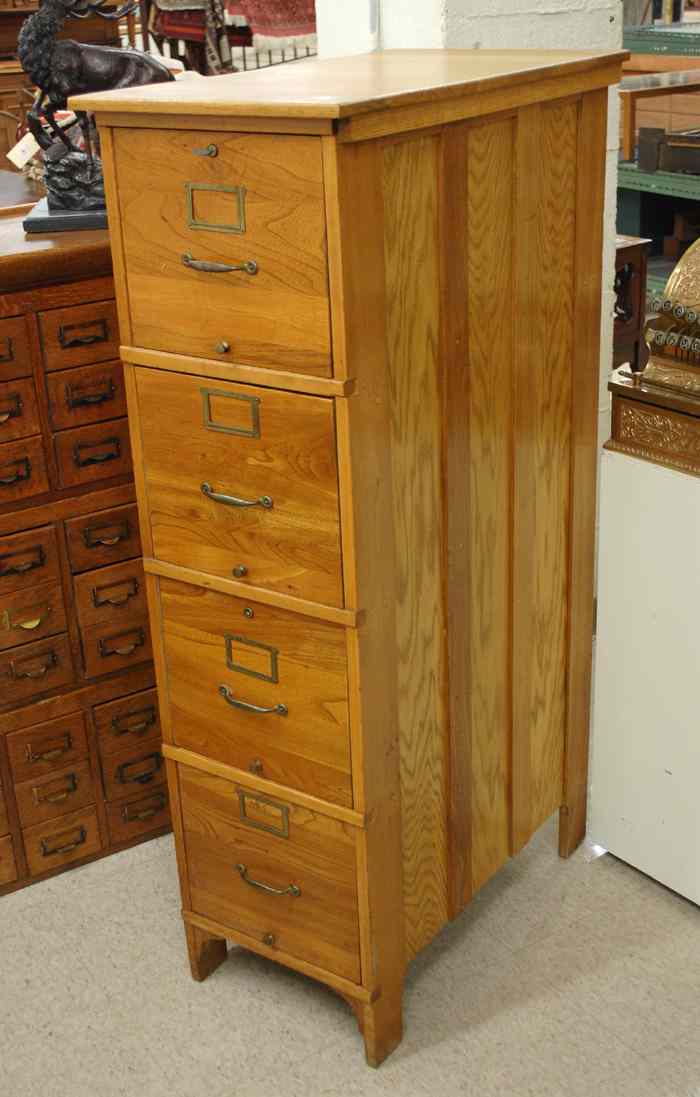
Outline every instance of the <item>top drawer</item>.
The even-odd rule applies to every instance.
[[[187,131],[116,130],[114,136],[130,312],[135,346],[328,376],[332,371],[321,142],[319,138]]]
[[[46,311],[38,314],[46,371],[65,369],[117,358],[119,350],[119,335],[115,303],[113,299],[84,305]]]

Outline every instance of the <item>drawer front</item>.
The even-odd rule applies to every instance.
[[[265,799],[223,779],[180,765],[178,769],[189,880],[194,911],[266,943],[270,934],[278,950],[359,983],[360,975],[355,839],[352,827],[295,805]]]
[[[170,824],[170,816],[167,785],[149,792],[141,793],[126,800],[109,804],[107,808],[108,825],[111,843],[115,845],[127,842]]]
[[[44,451],[41,436],[0,444],[0,506],[9,503],[14,503],[26,498],[46,493],[49,489],[49,484]]]
[[[105,798],[110,801],[122,800],[139,791],[144,794],[165,783],[166,777],[159,738],[152,738],[138,745],[130,744],[124,749],[104,759],[102,764],[104,782]]]
[[[95,803],[95,790],[90,770],[90,763],[86,761],[70,768],[16,785],[15,792],[21,825],[27,827],[53,819]]]
[[[156,558],[229,578],[235,575],[249,583],[321,602],[342,606],[342,590],[337,471],[333,404],[331,400],[142,369],[136,371],[148,508]]]
[[[24,590],[12,592],[0,598],[0,650],[5,650],[12,647],[65,631],[67,623],[62,591],[59,585],[48,583]]]
[[[32,367],[29,337],[25,318],[20,316],[0,320],[0,382],[28,376],[32,373]]]
[[[147,615],[148,610],[146,597],[143,565],[140,558],[84,573],[74,580],[76,606],[81,627],[86,628],[93,625],[110,622],[119,625],[124,619],[134,615]]]
[[[152,659],[152,649],[149,623],[147,616],[137,616],[131,615],[121,623],[111,622],[90,627],[82,630],[82,640],[85,667],[88,678],[119,671]]]
[[[55,531],[54,527],[48,526],[8,536],[0,537],[0,598],[10,592],[41,584],[60,581],[60,568]]]
[[[122,363],[117,360],[49,374],[47,380],[51,424],[54,430],[61,430],[123,416],[127,414]]]
[[[159,740],[161,736],[161,728],[157,692],[154,688],[94,707],[93,714],[99,739],[100,751],[103,758],[120,751],[130,748],[136,750],[142,741],[153,739]]]
[[[7,806],[6,797],[2,787],[0,787],[0,837],[8,833],[10,829]]]
[[[39,434],[41,429],[34,383],[32,379],[20,379],[15,381],[0,383],[0,442],[11,441]]]
[[[331,352],[321,142],[315,138],[180,131],[117,131],[114,136],[119,175],[119,199],[134,345],[329,376]],[[200,155],[207,148],[216,149],[216,155]]]
[[[0,654],[0,705],[19,702],[38,694],[72,683],[74,679],[73,660],[66,634],[25,645]]]
[[[114,301],[110,300],[42,312],[38,314],[46,371],[61,370],[117,358],[119,351],[119,339],[116,309]]]
[[[131,474],[132,464],[127,418],[107,422],[64,431],[55,436],[54,442],[58,467],[59,482],[61,487],[70,487],[105,479]]]
[[[48,822],[44,822],[24,830],[23,837],[30,874],[35,876],[80,860],[98,852],[102,847],[95,808],[87,808]]]
[[[12,839],[10,835],[0,838],[0,886],[7,885],[15,882],[17,878],[17,872]]]
[[[70,520],[66,524],[68,550],[71,567],[74,572],[80,572],[141,555],[141,545],[136,504],[105,510]]]
[[[352,805],[346,646],[344,629],[288,612],[173,581],[161,579],[161,602],[172,736],[177,745],[335,803]]]
[[[15,782],[21,782],[62,770],[87,757],[88,751],[85,718],[81,711],[65,717],[35,725],[27,729],[11,733],[7,737],[9,759]]]

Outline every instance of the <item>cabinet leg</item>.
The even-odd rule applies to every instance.
[[[373,1067],[379,1067],[382,1063],[400,1043],[402,1038],[402,1008],[401,991],[392,995],[383,993],[377,1001],[370,1004],[356,1003],[354,1007],[359,1027],[364,1039],[367,1064]]]
[[[227,956],[227,948],[225,940],[210,935],[198,927],[185,922],[185,928],[192,978],[197,981],[203,981],[217,969],[225,960]]]

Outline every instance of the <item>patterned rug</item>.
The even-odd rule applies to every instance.
[[[298,47],[316,49],[316,20],[314,0],[238,0],[233,4],[227,4],[229,13],[234,12],[244,15],[253,35],[254,48],[262,50],[268,49],[277,50]]]

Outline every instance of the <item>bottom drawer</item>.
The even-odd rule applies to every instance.
[[[282,952],[359,983],[360,979],[359,937],[356,872],[356,848],[354,827],[298,806],[251,793],[236,784],[189,767],[178,766],[185,846],[193,911],[274,947]]]
[[[12,836],[0,837],[0,886],[6,885],[14,882],[17,878],[17,872],[13,846]]]
[[[30,875],[35,876],[82,859],[100,851],[102,847],[96,813],[95,809],[86,809],[26,829],[22,831]]]
[[[149,792],[142,792],[128,800],[109,804],[107,807],[110,842],[115,845],[126,842],[170,824],[170,817],[167,788],[165,786]]]

